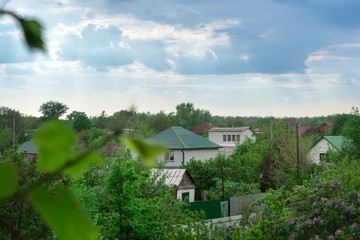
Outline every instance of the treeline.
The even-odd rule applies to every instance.
[[[68,113],[68,108],[65,104],[54,101],[49,101],[40,106],[39,111],[42,115],[41,117],[27,116],[14,109],[9,108],[4,106],[0,108],[0,153],[14,144],[12,143],[20,144],[32,138],[35,132],[42,124],[50,119],[57,119],[62,118],[65,123],[78,134],[79,140],[79,144],[87,146],[91,142],[95,140],[109,131],[116,129],[119,125],[124,125],[128,128],[136,132],[137,137],[146,138],[166,129],[171,126],[181,126],[190,130],[196,126],[204,122],[210,122],[220,127],[233,127],[250,126],[254,129],[261,128],[264,124],[268,124],[272,117],[266,117],[220,116],[212,115],[209,111],[197,108],[191,103],[184,103],[178,104],[175,108],[175,112],[166,113],[162,111],[155,113],[146,112],[148,113],[125,110],[121,110],[109,115],[104,111],[95,116],[88,116],[86,113],[79,110],[74,110]],[[292,119],[302,126],[310,126],[315,127],[326,121],[334,122],[335,125],[333,134],[339,134],[341,127],[347,119],[349,114],[337,114],[337,115],[314,117],[308,117]],[[15,132],[15,141],[13,141],[13,135]]]

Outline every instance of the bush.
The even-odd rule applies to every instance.
[[[353,192],[347,194],[339,181],[332,180],[328,183],[317,184],[311,191],[304,186],[297,187],[294,191],[292,196],[285,200],[287,207],[293,211],[291,217],[284,217],[279,220],[277,225],[275,231],[279,239],[355,239],[360,239],[360,232],[358,228],[358,224],[360,219],[360,194]]]

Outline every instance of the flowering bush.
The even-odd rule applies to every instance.
[[[353,192],[348,194],[344,193],[340,182],[332,180],[328,183],[322,183],[315,186],[312,190],[308,189],[304,186],[297,186],[292,194],[284,201],[293,214],[291,217],[280,219],[274,232],[282,239],[306,240],[311,239],[360,239],[360,194]]]

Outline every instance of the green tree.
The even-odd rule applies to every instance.
[[[73,121],[75,120],[77,116],[82,115],[86,115],[85,112],[73,111],[71,113],[66,116],[67,120]]]
[[[53,119],[58,119],[64,114],[65,114],[68,109],[68,108],[66,105],[56,101],[49,101],[44,103],[40,106],[40,107],[39,111],[43,114],[43,118],[46,120]]]
[[[78,114],[75,118],[73,123],[73,127],[76,132],[78,132],[86,130],[90,130],[91,128],[91,120],[85,115],[87,114]]]
[[[149,123],[150,128],[155,129],[156,132],[159,132],[164,130],[170,127],[171,125],[171,121],[169,117],[162,111],[159,112],[161,113],[158,113],[150,118],[150,125]]]
[[[333,125],[331,127],[331,134],[335,136],[337,136],[341,135],[342,132],[345,124],[351,117],[351,114],[339,114],[337,115],[336,115],[333,121]]]

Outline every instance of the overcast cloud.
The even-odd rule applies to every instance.
[[[109,115],[134,104],[139,111],[157,112],[161,110],[168,112],[175,111],[175,105],[182,102],[193,102],[196,107],[210,110],[212,114],[229,115],[241,115],[310,116],[349,112],[352,106],[359,106],[360,74],[358,67],[360,63],[360,2],[356,0],[319,0],[297,1],[274,0],[174,1],[149,1],[145,0],[125,1],[106,0],[100,1],[67,0],[53,1],[12,0],[6,6],[6,10],[13,10],[25,16],[35,17],[44,25],[47,50],[46,54],[29,52],[24,43],[18,27],[11,18],[0,18],[0,104],[17,109],[26,114],[37,115],[40,104],[49,100],[56,100],[67,104],[71,110],[85,111],[90,115],[97,115],[104,109]]]

